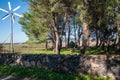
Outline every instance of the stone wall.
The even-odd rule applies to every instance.
[[[86,74],[95,75],[104,76],[108,76],[112,77],[113,80],[118,79],[120,79],[120,55],[108,55],[110,56],[102,55],[66,55],[68,56],[62,55],[52,55],[38,54],[32,55],[34,54],[21,54],[23,55],[19,54],[0,54],[0,65],[16,65],[28,67],[35,67],[47,69],[59,72],[65,72],[69,73]]]

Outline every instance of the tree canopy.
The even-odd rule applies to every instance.
[[[75,44],[79,46],[77,43],[81,42],[80,41],[80,38],[82,38],[82,46],[78,48],[80,48],[80,53],[82,53],[84,54],[86,50],[89,45],[90,35],[91,37],[94,33],[95,34],[96,42],[96,46],[99,47],[105,46],[107,47],[106,49],[107,53],[109,51],[109,47],[113,44],[110,44],[112,39],[114,42],[114,44],[120,51],[120,28],[118,24],[120,23],[120,16],[119,12],[120,8],[120,1],[118,0],[26,0],[28,1],[30,5],[29,12],[24,13],[24,17],[20,19],[19,23],[21,24],[24,32],[28,35],[29,39],[29,40],[36,41],[40,42],[45,40],[49,38],[50,39],[51,39],[54,45],[55,50],[56,54],[60,54],[60,52],[62,45],[63,40],[64,42],[67,41],[67,44],[69,48],[69,44],[72,38],[72,35],[75,39]],[[72,34],[74,30],[74,37]],[[73,27],[73,26],[77,26],[78,27]],[[65,39],[67,38],[68,40]],[[82,25],[82,29],[81,27]]]

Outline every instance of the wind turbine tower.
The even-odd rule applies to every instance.
[[[10,48],[11,53],[14,53],[13,40],[13,24],[15,20],[15,16],[22,17],[24,16],[17,14],[19,13],[15,13],[15,11],[16,11],[21,7],[19,6],[18,6],[12,10],[11,5],[10,1],[9,3],[8,1],[8,6],[9,10],[6,10],[2,8],[0,8],[0,12],[1,11],[6,13],[5,16],[2,17],[2,20],[4,20],[8,18],[9,17],[10,17],[10,21],[11,33],[10,45],[11,43]]]

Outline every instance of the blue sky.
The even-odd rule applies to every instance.
[[[4,20],[1,19],[6,13],[1,11],[0,12],[0,43],[3,43],[6,39],[6,43],[9,43],[10,41],[10,36],[9,38],[10,34],[10,17],[9,17]],[[17,6],[21,6],[21,8],[16,11],[16,13],[21,14],[28,11],[28,7],[29,7],[28,3],[24,2],[21,0],[0,0],[0,8],[2,8],[8,10],[8,2],[11,2],[11,5],[12,9],[16,8]],[[13,34],[14,38],[13,36],[14,42],[15,43],[19,43],[26,42],[28,39],[27,35],[22,31],[22,27],[21,26],[18,22],[19,21],[19,17],[16,17],[15,15],[15,22],[13,26],[13,30],[14,36]]]

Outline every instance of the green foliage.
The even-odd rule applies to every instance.
[[[11,75],[19,77],[24,78],[24,77],[33,78],[37,80],[38,79],[53,80],[109,80],[111,79],[106,79],[102,77],[94,77],[87,75],[82,75],[80,76],[75,74],[61,73],[56,72],[48,70],[41,69],[35,68],[22,67],[16,66],[11,66],[13,67],[9,66],[0,66],[0,75]]]
[[[19,23],[22,25],[22,28],[24,32],[28,35],[30,41],[40,41],[38,42],[46,40],[47,34],[49,30],[48,25],[49,25],[48,21],[49,19],[47,15],[48,14],[43,13],[42,10],[44,11],[48,11],[49,9],[46,8],[48,7],[41,7],[44,5],[39,6],[41,5],[37,3],[37,0],[35,1],[30,3],[30,7],[29,12],[25,13],[24,12],[24,17],[20,19]]]
[[[72,23],[73,20],[69,20],[67,19],[72,19],[71,16],[76,20],[76,24],[73,24],[73,26],[78,25],[82,26],[84,28],[87,26],[87,29],[83,29],[83,30],[87,30],[82,32],[87,32],[88,32],[86,36],[84,33],[83,34],[83,41],[84,39],[84,38],[89,39],[88,36],[90,31],[92,32],[96,31],[100,32],[97,34],[102,36],[98,38],[104,38],[103,41],[106,40],[107,42],[109,38],[113,33],[115,34],[120,31],[115,30],[111,30],[108,35],[108,33],[107,31],[109,27],[113,26],[115,27],[118,20],[120,20],[120,12],[118,12],[120,9],[120,1],[118,0],[104,0],[106,1],[100,0],[61,0],[28,0],[30,1],[30,5],[29,12],[25,13],[24,12],[24,17],[20,19],[19,23],[22,24],[23,31],[28,35],[30,41],[36,42],[40,42],[45,41],[46,37],[47,37],[49,36],[47,35],[52,33],[52,37],[50,37],[51,35],[49,37],[56,42],[57,40],[60,41],[56,38],[60,36],[62,38],[63,36],[60,32],[60,28],[64,28],[62,30],[63,32],[68,29],[67,25],[65,24]],[[105,52],[104,51],[96,49],[94,50],[89,50],[85,53],[88,54],[90,53],[94,54],[98,54],[98,52]],[[33,51],[36,53],[39,51]],[[118,11],[115,13],[116,9]],[[86,40],[86,44],[87,42],[89,40]],[[71,24],[70,26],[72,26]],[[112,27],[111,29],[113,29]],[[66,37],[68,37],[67,35]],[[86,25],[83,25],[84,24]],[[102,43],[102,40],[101,41]]]

